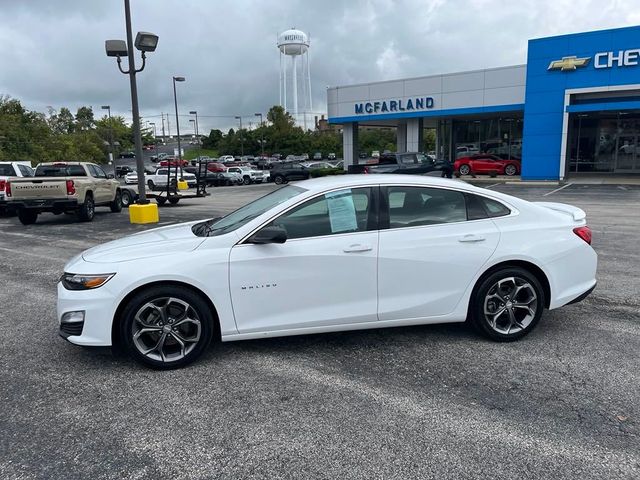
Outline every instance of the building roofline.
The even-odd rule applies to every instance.
[[[527,64],[517,64],[515,65],[478,69],[466,71],[461,71],[421,76],[405,78],[398,78],[394,79],[370,82],[366,82],[351,84],[330,86],[326,89],[331,89],[353,87],[377,84],[394,83],[400,81],[407,81],[440,77],[444,76],[464,74],[493,71],[511,68],[525,67],[526,69]]]

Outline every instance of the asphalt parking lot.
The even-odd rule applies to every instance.
[[[145,369],[107,349],[83,349],[59,339],[55,309],[56,283],[67,259],[89,247],[146,228],[129,224],[126,210],[118,215],[99,208],[93,223],[77,223],[74,216],[44,214],[35,225],[23,227],[15,217],[0,217],[0,474],[1,478],[439,478],[563,478],[640,478],[640,217],[640,186],[574,185],[560,189],[552,185],[496,185],[490,187],[525,199],[571,203],[584,209],[594,233],[594,247],[599,255],[598,289],[583,302],[546,313],[536,330],[520,342],[505,344],[490,343],[462,324],[375,330],[217,344],[194,365],[180,371],[158,372]],[[218,216],[274,188],[272,184],[211,189],[212,197],[185,201],[160,210],[161,224]]]

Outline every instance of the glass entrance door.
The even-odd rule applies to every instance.
[[[622,173],[640,173],[640,143],[639,145],[640,135],[619,135],[618,140],[617,156],[616,163],[615,172]]]

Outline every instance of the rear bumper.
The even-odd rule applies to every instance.
[[[43,212],[72,210],[78,208],[78,203],[77,199],[35,199],[17,200],[3,201],[6,208],[10,210],[29,209],[37,210]],[[0,206],[2,206],[3,202],[0,202]]]
[[[574,299],[567,303],[570,304],[574,304],[582,301],[583,300],[593,292],[597,285],[597,283],[596,282],[593,286],[583,293]]]

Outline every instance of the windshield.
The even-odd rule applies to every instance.
[[[198,236],[215,236],[228,233],[237,229],[271,209],[284,202],[306,191],[306,189],[297,186],[289,185],[270,193],[256,200],[221,218],[210,220],[196,224],[192,228],[193,233]]]

